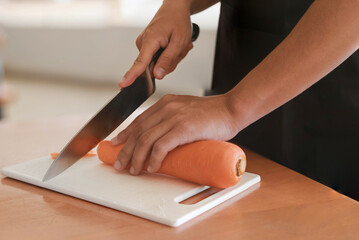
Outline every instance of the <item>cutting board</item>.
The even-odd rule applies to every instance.
[[[180,225],[247,189],[260,181],[260,176],[252,173],[245,173],[242,179],[237,185],[220,191],[192,205],[187,205],[178,203],[208,188],[208,186],[203,186],[179,179],[159,174],[153,174],[143,173],[139,176],[133,176],[127,173],[119,173],[110,166],[105,165],[100,162],[97,157],[85,158],[77,162],[66,171],[54,178],[46,182],[42,182],[42,178],[53,160],[47,156],[15,165],[3,168],[2,173],[8,177],[55,191],[131,214],[167,225],[175,227]]]

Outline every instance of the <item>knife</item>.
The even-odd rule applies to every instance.
[[[110,134],[123,122],[145,101],[155,92],[155,79],[153,76],[153,69],[157,61],[164,49],[160,48],[155,54],[151,62],[144,72],[129,86],[123,89],[111,100],[96,114],[84,126],[70,141],[63,149],[58,156],[53,162],[43,177],[42,181],[46,181],[51,179],[63,172],[84,156],[100,142],[103,140]],[[192,22],[192,42],[197,39],[200,30],[198,25]]]

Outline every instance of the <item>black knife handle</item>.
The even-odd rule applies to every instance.
[[[193,43],[198,37],[200,32],[200,28],[199,27],[196,23],[192,23],[191,27],[192,31],[192,35],[191,40]],[[164,51],[164,48],[160,48],[154,55],[152,61],[154,64],[152,65],[155,65],[163,51]]]
[[[192,23],[192,36],[191,40],[192,42],[196,41],[196,40],[198,37],[200,32],[200,28],[199,27],[196,23]]]

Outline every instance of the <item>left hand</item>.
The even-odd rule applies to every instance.
[[[149,157],[148,172],[155,172],[159,170],[162,162],[168,152],[180,145],[200,140],[210,139],[215,140],[228,140],[234,137],[238,131],[237,123],[226,95],[221,95],[205,97],[201,97],[177,95],[166,95],[134,120],[130,125],[111,140],[113,146],[126,142],[120,153],[114,166],[118,170],[124,170],[129,163],[131,164],[130,173],[137,176],[143,168],[145,160]]]

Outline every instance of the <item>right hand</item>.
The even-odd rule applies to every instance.
[[[165,1],[152,20],[142,33],[138,37],[136,41],[137,48],[139,49],[139,54],[131,68],[124,76],[118,85],[122,88],[126,87],[132,84],[138,76],[142,74],[150,63],[154,54],[161,48],[165,48],[165,49],[159,58],[153,70],[153,73],[156,79],[162,79],[176,68],[177,64],[182,60],[193,47],[191,40],[192,35],[191,31],[190,8],[185,3],[186,1]]]

